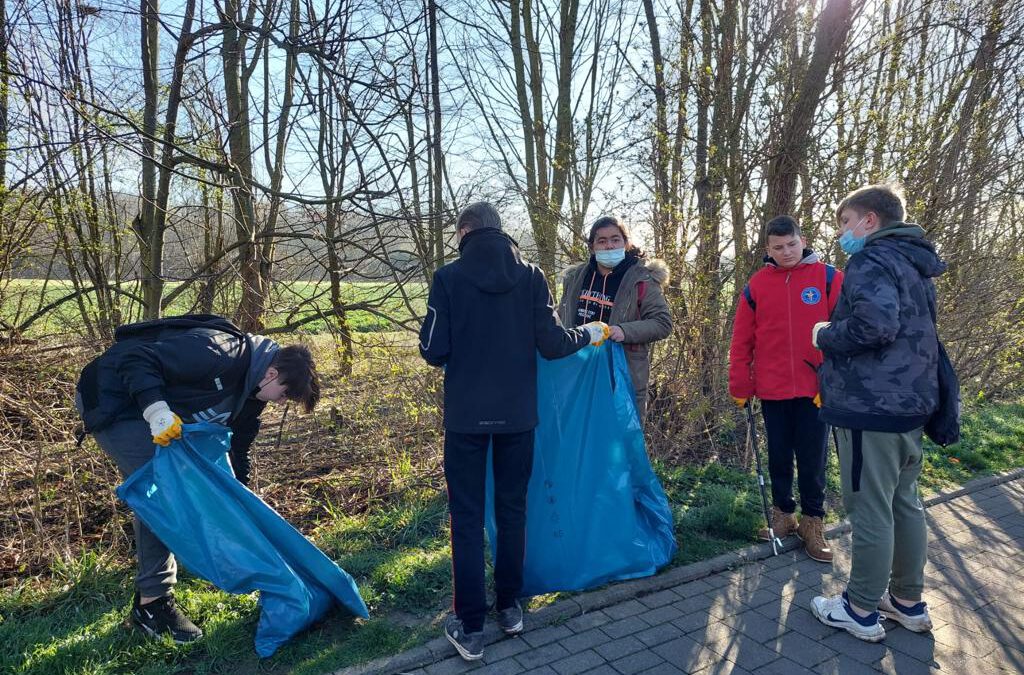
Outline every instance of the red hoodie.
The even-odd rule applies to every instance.
[[[839,299],[843,276],[841,271],[835,269],[831,284],[826,283],[827,267],[812,251],[805,251],[805,256],[795,268],[781,270],[772,259],[751,278],[738,300],[730,349],[729,390],[732,397],[739,398],[757,397],[765,400],[780,400],[803,397],[814,397],[818,392],[817,368],[822,364],[822,353],[813,347],[810,337],[814,324],[828,320]]]

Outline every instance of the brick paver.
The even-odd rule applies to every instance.
[[[559,674],[630,675],[637,673],[726,673],[760,675],[802,673],[832,674],[875,672],[906,674],[985,675],[992,673],[1024,673],[1024,477],[981,489],[929,507],[927,514],[930,533],[925,599],[929,602],[935,630],[918,635],[886,621],[887,639],[881,644],[869,644],[818,623],[808,609],[812,596],[842,590],[849,567],[850,534],[834,537],[835,566],[811,562],[799,549],[609,605],[487,645],[483,663],[467,664],[432,647],[437,662],[406,671],[417,675],[464,672],[505,674],[530,672]]]

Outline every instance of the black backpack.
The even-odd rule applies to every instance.
[[[217,330],[228,333],[243,339],[246,335],[233,323],[228,319],[218,315],[208,314],[188,314],[186,315],[167,317],[159,319],[123,325],[115,329],[114,341],[138,340],[147,341],[154,340],[167,329],[182,328],[180,329],[205,328]]]
[[[932,441],[943,447],[960,442],[961,403],[959,379],[943,344],[938,338],[937,329],[937,312],[936,301],[933,294],[929,303],[929,308],[936,330],[936,338],[938,349],[937,377],[938,381],[938,406],[924,426],[924,432]]]
[[[941,340],[937,339],[938,347],[938,386],[939,392],[938,407],[925,425],[924,432],[935,443],[944,447],[959,442],[960,438],[961,403],[959,382],[958,377]]]

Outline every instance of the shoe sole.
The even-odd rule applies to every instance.
[[[509,635],[515,635],[519,634],[523,631],[524,625],[523,621],[521,619],[516,625],[509,627],[500,627],[504,634]]]
[[[836,624],[831,622],[825,617],[820,614],[816,604],[812,602],[811,605],[812,614],[823,624],[831,627],[844,630],[860,640],[868,642],[875,643],[883,641],[886,637],[884,629],[881,630],[880,634],[859,632],[854,628],[845,624]]]
[[[916,617],[907,617],[894,612],[879,609],[880,614],[887,619],[891,620],[902,626],[909,631],[917,633],[924,633],[932,630],[933,625],[929,618],[917,622]]]
[[[203,637],[203,634],[201,633],[191,640],[181,640],[174,637],[173,634],[165,632],[163,633],[158,633],[132,616],[131,619],[131,623],[145,633],[150,639],[162,639],[165,635],[169,636],[175,645],[186,645],[199,640]]]
[[[448,640],[455,648],[462,658],[467,661],[474,661],[482,659],[483,652],[476,654],[471,653],[462,646],[449,634],[445,630],[445,635]]]

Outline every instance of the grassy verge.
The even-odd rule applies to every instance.
[[[334,513],[315,533],[314,540],[356,578],[374,619],[360,622],[335,612],[267,660],[258,660],[251,645],[258,612],[254,596],[232,596],[213,590],[207,583],[186,577],[179,586],[179,601],[207,632],[204,640],[187,648],[148,640],[123,625],[130,599],[131,569],[91,553],[54,569],[50,580],[20,580],[0,592],[0,672],[34,675],[124,673],[322,673],[411,647],[436,634],[436,620],[444,613],[450,589],[444,498],[436,489],[409,490],[399,503],[357,518]],[[714,463],[698,467],[656,466],[674,509],[680,551],[672,565],[685,564],[750,544],[761,521],[759,496],[753,475]],[[1024,402],[980,405],[966,414],[961,444],[945,450],[928,444],[921,484],[924,492],[940,492],[977,477],[1024,466]],[[828,490],[834,518],[839,517],[838,477],[832,460]]]

